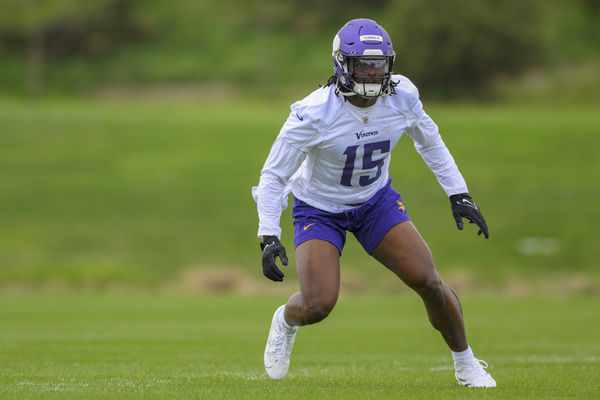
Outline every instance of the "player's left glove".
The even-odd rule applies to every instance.
[[[284,274],[278,267],[275,260],[278,255],[284,267],[288,265],[288,261],[285,249],[276,236],[266,236],[260,244],[261,249],[263,253],[262,256],[262,260],[263,274],[268,278],[274,281],[283,281]]]
[[[488,239],[489,237],[488,229],[486,221],[479,208],[472,199],[468,193],[458,194],[450,196],[450,199],[453,215],[455,219],[457,228],[462,231],[463,225],[462,217],[466,218],[470,221],[468,222],[477,224],[479,228],[478,235],[484,234],[485,238]]]

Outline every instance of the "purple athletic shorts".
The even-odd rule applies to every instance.
[[[368,254],[372,254],[373,251],[390,228],[399,223],[410,220],[400,195],[394,190],[389,183],[378,191],[371,199],[357,207],[338,213],[330,213],[311,206],[298,199],[294,198],[293,213],[295,229],[294,247],[310,239],[319,239],[328,241],[336,246],[341,254],[346,240],[346,231],[352,232]]]

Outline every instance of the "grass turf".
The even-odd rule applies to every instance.
[[[499,387],[494,389],[469,389],[461,387],[454,380],[450,355],[441,338],[428,324],[423,306],[415,296],[343,296],[331,316],[320,324],[299,329],[289,374],[283,381],[271,381],[263,371],[262,354],[273,309],[286,300],[278,297],[202,296],[195,297],[144,295],[111,296],[70,293],[58,295],[1,295],[0,305],[0,399],[88,398],[135,399],[243,398],[247,399],[290,398],[350,399],[393,398],[429,399],[434,398],[552,399],[597,398],[600,366],[600,319],[598,298],[529,299],[469,298],[463,301],[470,340],[476,354],[487,361]]]

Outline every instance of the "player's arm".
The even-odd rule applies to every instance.
[[[287,259],[284,246],[278,241],[281,236],[280,220],[281,214],[287,205],[289,190],[288,184],[291,177],[298,169],[304,160],[310,148],[316,144],[319,130],[311,117],[317,114],[315,110],[307,111],[306,107],[295,103],[273,146],[262,170],[259,185],[253,192],[257,205],[259,220],[258,236],[263,239],[261,244],[263,273],[267,278],[276,281],[282,281],[284,274],[276,265],[276,257],[279,257],[283,265],[287,265]]]
[[[259,223],[258,236],[263,239],[261,243],[263,275],[274,281],[283,281],[284,273],[278,268],[275,257],[279,257],[283,265],[287,267],[288,261],[284,247],[279,240],[281,235],[280,220],[281,214],[287,204],[288,191],[287,186],[288,180],[298,168],[307,154],[300,151],[280,137],[274,143],[269,156],[261,173],[260,181],[256,191],[257,208],[259,217]]]
[[[421,102],[417,98],[412,110],[416,117],[416,123],[406,132],[414,141],[415,148],[433,173],[451,201],[452,212],[458,229],[463,230],[462,218],[467,218],[469,222],[477,224],[479,228],[478,235],[482,234],[489,239],[489,233],[486,221],[479,208],[469,195],[467,185],[452,156],[440,135],[437,126],[423,109]]]
[[[270,236],[281,237],[280,218],[282,211],[287,207],[287,198],[289,193],[288,182],[291,177],[299,167],[306,156],[306,153],[300,150],[281,136],[275,140],[268,157],[261,172],[259,184],[253,194],[257,203],[257,208],[259,219],[258,237]]]

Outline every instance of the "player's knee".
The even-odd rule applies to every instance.
[[[415,289],[424,300],[428,301],[432,301],[443,300],[444,296],[443,287],[443,282],[438,274],[428,276],[424,276],[418,283],[415,288]]]
[[[311,324],[319,322],[326,318],[334,308],[336,301],[334,300],[316,300],[307,304],[305,316],[306,316],[306,323]]]

